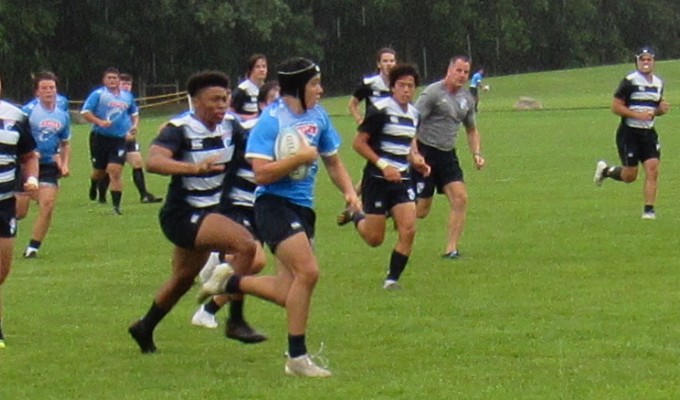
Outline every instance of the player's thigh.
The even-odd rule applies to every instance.
[[[247,248],[253,246],[252,250],[254,251],[255,241],[252,235],[246,228],[225,216],[218,213],[210,212],[203,219],[198,229],[194,245],[195,249],[212,250],[216,249],[224,251],[243,251]]]
[[[391,209],[391,213],[392,217],[396,223],[399,231],[404,231],[415,230],[416,220],[416,207],[414,202],[404,202],[396,205]]]
[[[283,266],[291,272],[292,276],[297,277],[304,276],[316,278],[318,275],[318,264],[309,240],[305,232],[298,232],[279,243],[276,249],[275,257],[281,262]]]

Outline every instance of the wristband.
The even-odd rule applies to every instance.
[[[36,186],[35,187],[39,186],[39,182],[37,178],[34,176],[29,176],[26,181],[26,183],[32,186]]]
[[[380,158],[376,161],[375,165],[380,169],[383,170],[390,166],[390,165],[387,160],[383,159],[385,158]]]

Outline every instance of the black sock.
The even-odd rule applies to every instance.
[[[391,254],[389,270],[387,279],[398,281],[400,277],[405,268],[409,258],[410,257],[399,253],[395,250]]]
[[[620,181],[622,180],[621,175],[622,171],[622,167],[616,166],[606,168],[603,172],[603,177],[608,177],[615,180]]]
[[[240,322],[243,321],[243,309],[244,301],[242,300],[232,300],[230,303],[229,315],[229,319],[236,322]]]
[[[29,247],[36,249],[36,250],[40,248],[41,244],[41,241],[36,241],[38,240],[31,239],[29,242]]]
[[[110,181],[110,179],[108,175],[105,176],[105,177],[97,181],[97,188],[99,200],[101,202],[106,202],[106,193],[108,189]]]
[[[289,357],[293,358],[301,356],[307,353],[306,343],[306,339],[304,334],[300,335],[294,335],[288,334],[289,352]]]
[[[205,311],[213,315],[214,315],[218,312],[221,307],[221,306],[217,304],[214,300],[215,299],[211,299],[208,303],[205,303],[203,307]]]
[[[142,318],[142,322],[145,328],[149,331],[153,331],[158,323],[166,316],[169,311],[164,310],[159,307],[154,301],[144,317]]]
[[[225,288],[225,292],[229,294],[240,294],[244,293],[240,290],[240,284],[241,276],[237,275],[233,275],[228,280]]]
[[[142,168],[135,168],[132,172],[133,181],[139,193],[142,198],[147,194],[145,183],[145,179],[144,174]]]
[[[112,190],[111,193],[112,203],[115,208],[119,208],[121,203],[122,192],[120,191],[116,191]]]
[[[644,212],[646,213],[655,211],[654,210],[654,205],[645,205],[644,208]]]

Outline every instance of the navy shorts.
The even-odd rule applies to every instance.
[[[16,201],[14,197],[8,199],[0,201],[0,237],[5,238],[15,238],[17,229],[16,212]]]
[[[652,158],[660,159],[660,144],[658,140],[658,135],[654,129],[645,129],[633,128],[621,123],[617,131],[616,139],[617,147],[620,159],[623,165],[627,167],[635,167],[640,163]]]
[[[140,147],[139,143],[135,140],[131,140],[133,141],[126,141],[126,152],[138,152],[140,151]]]
[[[237,206],[220,206],[218,210],[220,214],[224,215],[239,224],[245,227],[256,239],[261,241],[255,222],[254,210],[253,207]]]
[[[412,181],[410,179],[399,182],[391,182],[381,178],[373,176],[369,173],[363,173],[361,192],[362,196],[363,207],[365,214],[372,214],[385,215],[396,205],[415,201],[416,196]]]
[[[202,222],[207,215],[215,211],[215,207],[210,207],[201,209],[185,206],[170,206],[166,203],[160,210],[159,217],[161,228],[165,236],[174,244],[179,247],[187,249],[193,249],[198,232]]]
[[[92,167],[98,170],[105,170],[108,164],[117,164],[124,165],[126,154],[126,140],[122,137],[117,137],[105,136],[92,131],[90,138],[90,148]]]
[[[445,186],[452,182],[464,182],[463,172],[460,166],[455,149],[444,151],[418,141],[418,150],[424,158],[426,162],[431,168],[431,174],[427,177],[423,176],[415,170],[412,171],[418,198],[429,198],[433,197],[435,189],[441,194]]]
[[[39,173],[38,180],[40,185],[45,185],[58,186],[58,181],[61,176],[61,173],[56,163],[49,163],[45,164],[39,164]]]
[[[305,232],[311,243],[313,243],[316,215],[313,209],[291,203],[286,199],[278,196],[270,195],[262,195],[256,199],[254,208],[256,227],[263,242],[267,244],[272,252],[276,253],[276,247],[284,240],[300,232]]]

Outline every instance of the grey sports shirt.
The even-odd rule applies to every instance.
[[[475,100],[466,88],[460,88],[454,95],[446,89],[443,79],[430,85],[421,93],[416,102],[415,106],[421,114],[421,123],[416,135],[418,140],[428,145],[444,151],[452,150],[455,146],[461,124],[466,127],[476,127],[476,122],[474,108]]]

